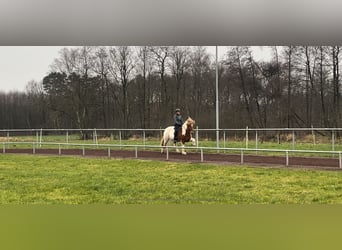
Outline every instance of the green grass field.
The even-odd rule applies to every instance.
[[[342,172],[336,172],[301,170],[294,170],[279,168],[245,167],[233,166],[229,167],[201,164],[132,160],[127,160],[72,157],[58,157],[15,155],[0,155],[0,204],[314,204],[342,204]]]

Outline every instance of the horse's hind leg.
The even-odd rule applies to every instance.
[[[161,153],[165,152],[164,151],[165,145],[166,147],[167,141],[166,143],[163,137],[161,140],[161,145],[160,143],[161,149]]]

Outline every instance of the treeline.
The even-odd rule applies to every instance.
[[[0,93],[0,128],[155,128],[164,127],[173,123],[172,118],[175,107],[181,108],[183,117],[192,116],[200,128],[215,128],[215,79],[216,73],[215,56],[209,53],[205,47],[161,46],[143,46],[139,47],[120,46],[116,47],[86,47],[64,48],[51,65],[51,72],[38,82],[30,81],[23,92]],[[263,127],[337,127],[341,126],[340,53],[340,46],[277,46],[264,48],[272,51],[272,59],[254,59],[252,47],[244,46],[228,47],[223,59],[219,61],[219,90],[220,128]]]

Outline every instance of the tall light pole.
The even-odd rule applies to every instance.
[[[218,46],[216,46],[216,145],[218,149],[219,147],[219,106],[218,89]]]

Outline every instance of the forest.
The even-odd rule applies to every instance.
[[[51,64],[49,73],[38,81],[33,80],[27,83],[25,91],[0,92],[0,129],[29,128],[163,128],[173,123],[173,115],[175,108],[181,108],[183,118],[191,116],[200,128],[215,128],[215,113],[216,97],[215,92],[216,66],[215,55],[210,54],[205,46],[84,46],[63,48]],[[271,53],[271,59],[254,58],[251,46],[229,46],[224,56],[218,62],[220,128],[232,128],[311,127],[341,127],[341,103],[339,65],[341,57],[340,46],[265,46]]]

